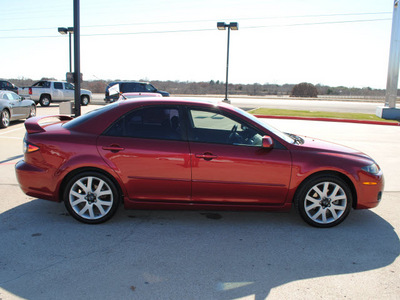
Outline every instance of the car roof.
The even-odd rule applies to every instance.
[[[12,93],[17,94],[15,92],[8,90],[0,90],[0,94]]]
[[[121,80],[117,81],[113,81],[108,84],[107,87],[109,87],[116,84],[125,83],[132,83],[145,84],[149,84],[149,82],[139,81],[122,80]]]
[[[129,99],[122,101],[125,103],[133,102],[137,104],[137,103],[141,102],[141,104],[146,105],[156,104],[159,105],[165,104],[169,105],[173,104],[190,105],[196,104],[203,105],[205,104],[217,106],[224,106],[225,104],[221,100],[197,98],[183,97],[167,97],[167,99],[164,97],[145,97],[141,98]]]

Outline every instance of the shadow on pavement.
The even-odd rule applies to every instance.
[[[162,211],[126,211],[121,208],[111,221],[100,225],[87,225],[79,223],[67,214],[63,205],[36,199],[0,214],[0,236],[2,243],[0,251],[0,285],[2,289],[19,297],[34,299],[72,299],[77,298],[100,299],[229,299],[255,295],[255,299],[263,299],[268,296],[272,288],[294,281],[311,278],[368,271],[390,265],[399,254],[399,240],[392,226],[372,211],[353,211],[345,222],[337,227],[329,229],[315,229],[303,223],[294,211],[286,213],[244,212]]]

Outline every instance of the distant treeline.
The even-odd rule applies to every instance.
[[[176,94],[211,95],[223,95],[225,92],[225,86],[224,82],[211,80],[208,82],[198,82],[166,81],[152,80],[151,83],[158,89],[166,91],[172,95]],[[229,84],[229,95],[240,95],[261,96],[274,95],[283,96],[290,95],[295,84],[285,84],[281,85],[268,83],[262,84],[254,83],[256,84]],[[318,89],[318,95],[358,96],[373,97],[381,97],[385,96],[385,89],[374,89],[369,87],[361,88],[352,88],[340,86],[338,87],[332,87],[318,84],[314,86]],[[106,86],[112,81],[108,80],[95,80],[93,81],[82,81],[82,88],[90,90],[94,93],[104,93]],[[20,87],[29,86],[38,81],[24,78],[20,79],[9,79],[9,81]],[[43,78],[40,80],[56,80],[53,78]],[[137,81],[149,81],[147,80],[134,80]]]

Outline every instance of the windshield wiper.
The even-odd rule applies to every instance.
[[[286,133],[287,135],[293,139],[295,143],[300,145],[304,143],[304,139],[299,136],[289,133]]]

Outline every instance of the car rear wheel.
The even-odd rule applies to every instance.
[[[119,195],[118,190],[113,182],[106,176],[97,172],[83,172],[73,177],[67,184],[64,193],[64,202],[67,209],[74,218],[83,223],[96,224],[104,222],[110,219],[116,212],[119,202]]]
[[[87,106],[89,104],[90,100],[88,96],[82,96],[81,98],[81,102],[82,106]]]
[[[51,100],[50,96],[46,95],[42,95],[39,101],[40,105],[44,107],[48,107],[50,105],[51,101]]]
[[[5,128],[9,126],[10,122],[10,114],[8,110],[6,109],[4,109],[1,113],[1,119],[0,128]]]
[[[352,204],[352,195],[348,184],[338,177],[334,176],[319,176],[307,180],[300,188],[295,198],[295,203],[300,215],[304,221],[313,226],[326,228],[335,226],[342,222],[349,214]]]

